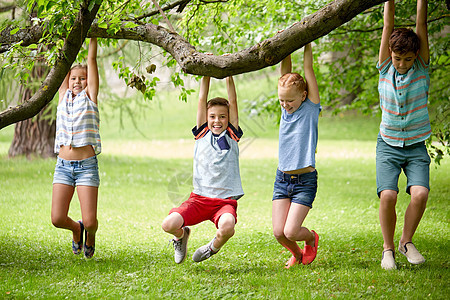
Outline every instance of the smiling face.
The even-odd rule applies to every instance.
[[[208,123],[208,127],[212,132],[213,134],[218,135],[222,133],[228,126],[229,119],[228,108],[227,106],[219,105],[215,105],[208,108],[207,113]]]
[[[278,85],[278,96],[280,104],[287,112],[287,113],[291,114],[295,112],[306,98],[307,92],[305,91],[301,92],[297,86],[293,85],[289,86],[290,87],[285,87]]]
[[[392,62],[395,69],[401,74],[406,74],[413,65],[415,60],[416,59],[418,55],[412,52],[409,52],[402,54],[391,52]]]
[[[87,84],[87,70],[84,68],[75,68],[70,71],[69,82],[69,90],[71,90],[74,95],[76,95],[86,88]]]

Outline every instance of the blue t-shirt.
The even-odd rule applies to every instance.
[[[290,114],[283,108],[280,122],[279,135],[279,160],[278,169],[281,171],[291,171],[304,168],[310,166],[315,167],[315,155],[318,137],[318,119],[321,108],[320,103],[316,104],[307,98],[294,113]]]
[[[193,184],[194,188],[193,193],[206,197],[223,199],[232,198],[237,199],[243,196],[244,193],[242,188],[239,167],[239,153],[238,142],[243,134],[241,128],[235,129],[230,123],[227,129],[217,136],[210,131],[205,123],[199,128],[194,127],[192,131],[196,139],[194,151],[193,176]]]

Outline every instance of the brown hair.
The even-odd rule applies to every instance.
[[[409,52],[417,53],[420,47],[419,43],[419,39],[416,33],[412,29],[404,28],[396,28],[392,33],[389,39],[389,46],[392,52],[400,54],[405,54]]]
[[[229,103],[227,99],[219,97],[218,97],[210,99],[207,103],[207,109],[211,108],[213,106],[224,106],[228,108],[229,108]]]
[[[285,74],[279,78],[278,85],[282,87],[287,87],[296,86],[299,90],[301,92],[305,91],[307,86],[305,81],[303,77],[300,74],[296,73],[287,73]]]

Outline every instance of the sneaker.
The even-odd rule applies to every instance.
[[[406,256],[407,260],[412,264],[420,264],[425,262],[425,259],[416,248],[414,244],[411,242],[407,242],[403,247],[400,241],[399,245],[399,249],[398,247],[399,252]]]
[[[296,256],[291,256],[291,258],[286,262],[285,267],[286,269],[290,269],[289,268],[299,264],[301,263],[301,260],[298,261],[295,257]]]
[[[218,252],[214,252],[211,248],[212,243],[214,242],[215,238],[207,244],[198,248],[193,255],[193,261],[196,262],[200,262],[207,259],[213,255],[217,253]]]
[[[305,246],[303,251],[302,262],[305,265],[307,265],[313,262],[316,257],[318,248],[319,235],[313,230],[310,231],[315,235],[314,246],[306,245]]]
[[[174,257],[176,264],[180,264],[185,260],[187,252],[187,245],[190,233],[190,228],[186,226],[187,227],[183,227],[184,233],[184,237],[178,240],[174,239],[172,240],[174,248]]]
[[[388,270],[397,269],[397,267],[395,262],[394,251],[391,249],[387,249],[389,250],[384,250],[382,254],[381,265],[381,266],[384,270]]]

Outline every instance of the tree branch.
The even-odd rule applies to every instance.
[[[280,33],[254,46],[226,56],[206,55],[198,51],[181,36],[160,26],[148,24],[132,28],[123,28],[115,34],[108,34],[106,29],[100,28],[94,23],[89,34],[95,37],[118,39],[127,39],[146,42],[159,46],[171,54],[181,67],[185,73],[222,78],[243,73],[255,71],[279,63],[283,58],[307,44],[327,34],[336,28],[349,21],[364,10],[384,2],[384,0],[336,0],[315,13],[307,17]]]
[[[73,27],[66,40],[58,58],[55,64],[38,90],[29,100],[22,104],[4,111],[0,113],[0,129],[11,124],[27,119],[34,116],[40,112],[53,98],[62,82],[76,58],[89,29],[101,5],[95,4],[91,11],[88,10],[89,4],[92,0],[87,0],[81,7],[76,19]]]

